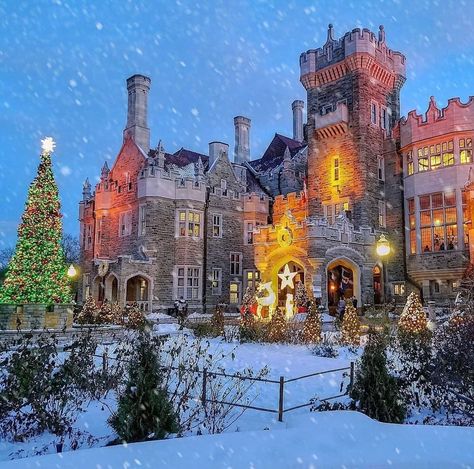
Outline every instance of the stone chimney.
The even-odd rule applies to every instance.
[[[302,142],[303,140],[303,117],[304,101],[300,100],[296,100],[292,102],[293,120],[293,139]]]
[[[234,159],[234,163],[239,164],[250,161],[250,143],[249,136],[251,123],[251,119],[241,116],[234,117],[235,136]]]
[[[150,89],[151,79],[142,75],[134,75],[127,79],[128,101],[127,123],[124,132],[124,139],[130,135],[137,145],[142,149],[145,154],[148,154],[150,147],[150,131],[147,122],[148,93]]]
[[[216,141],[214,141],[209,143],[209,168],[213,165],[222,152],[226,153],[228,156],[229,149],[229,145],[225,143]]]

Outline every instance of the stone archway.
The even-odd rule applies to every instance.
[[[345,257],[339,257],[329,262],[326,267],[327,289],[327,304],[328,308],[331,312],[335,311],[337,304],[341,298],[347,299],[355,297],[357,301],[357,305],[361,307],[361,278],[360,269],[356,263]]]
[[[119,298],[118,287],[118,280],[117,276],[113,273],[111,273],[106,277],[105,284],[105,297],[109,301],[113,303],[118,302]]]
[[[132,304],[136,303],[143,311],[150,311],[150,302],[152,287],[152,282],[148,277],[143,274],[136,274],[129,277],[125,280],[125,304]]]

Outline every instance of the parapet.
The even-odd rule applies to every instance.
[[[318,85],[321,79],[325,82],[334,80],[357,68],[368,68],[379,80],[388,82],[387,77],[385,77],[383,71],[387,72],[395,77],[400,75],[405,77],[405,55],[391,49],[385,44],[385,30],[380,25],[378,37],[371,30],[357,28],[344,34],[340,39],[333,39],[333,27],[329,25],[327,41],[323,47],[306,51],[300,55],[300,80],[307,89]],[[311,75],[318,74],[328,68],[332,69],[327,76],[321,75],[318,79]],[[378,64],[383,70],[374,70]]]
[[[417,114],[415,110],[410,111],[406,118],[402,118],[400,122],[400,135],[402,148],[406,146],[421,140],[438,137],[451,132],[474,131],[474,96],[470,96],[466,103],[462,103],[459,97],[449,99],[446,107],[440,109],[437,105],[434,97],[431,96],[428,108],[425,114]]]

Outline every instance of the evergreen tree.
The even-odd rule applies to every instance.
[[[342,336],[342,343],[345,345],[349,345],[360,346],[360,320],[356,308],[352,304],[348,303],[345,308],[342,324],[341,332]]]
[[[321,321],[321,317],[318,311],[318,308],[315,301],[312,301],[309,311],[304,322],[303,329],[303,343],[319,343],[321,340],[322,326]]]
[[[37,174],[29,189],[26,205],[18,231],[18,239],[15,252],[8,266],[5,280],[0,291],[0,303],[39,303],[48,304],[69,302],[71,298],[69,282],[61,244],[62,228],[58,191],[52,169],[51,156],[54,146],[53,140],[48,138],[43,141],[43,148]]]
[[[362,356],[360,366],[356,373],[354,386],[350,391],[350,397],[355,400],[357,409],[364,413],[370,417],[381,422],[396,423],[401,423],[405,420],[406,410],[402,403],[402,398],[397,379],[389,374],[387,367],[387,360],[385,346],[383,338],[372,331],[369,331],[369,339]]]
[[[427,331],[427,319],[419,298],[416,293],[413,292],[408,296],[407,301],[399,320],[398,326],[401,333],[410,334],[419,334]]]
[[[287,325],[284,313],[280,308],[277,308],[273,315],[272,315],[268,330],[268,342],[282,342],[285,340],[287,331]]]
[[[296,286],[295,297],[295,304],[298,308],[298,312],[300,312],[300,308],[306,308],[308,304],[309,300],[309,297],[306,290],[305,286],[303,282],[298,282]]]
[[[89,296],[84,303],[82,308],[77,317],[78,323],[83,324],[95,324],[97,320],[99,309],[93,297]]]
[[[147,322],[143,311],[142,311],[137,303],[130,304],[132,305],[127,305],[126,310],[126,315],[127,319],[126,323],[127,327],[134,329],[142,329],[146,327]]]
[[[224,307],[222,304],[218,304],[215,309],[211,318],[211,327],[214,335],[217,336],[223,336],[224,334]]]
[[[257,329],[256,320],[254,314],[250,310],[246,310],[243,314],[241,320],[239,329],[240,335],[240,340],[245,342],[246,341],[252,341],[257,339]]]
[[[246,312],[254,313],[256,300],[255,299],[255,295],[253,290],[251,287],[247,287],[245,294],[244,294],[242,303],[241,312],[242,316],[245,317]]]
[[[152,342],[147,334],[140,332],[137,348],[129,367],[129,375],[125,390],[119,397],[117,412],[109,419],[109,423],[122,440],[128,442],[162,439],[169,433],[174,433],[179,430],[178,419],[168,398],[167,392],[162,386],[160,379],[159,361]]]

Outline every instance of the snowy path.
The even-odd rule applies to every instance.
[[[65,469],[134,468],[201,469],[251,469],[384,468],[470,468],[474,467],[474,429],[465,427],[422,426],[382,424],[356,412],[325,412],[290,417],[286,423],[273,425],[270,430],[229,433],[185,438],[69,452],[61,455],[50,455],[0,463],[0,469],[29,469],[48,468]]]

